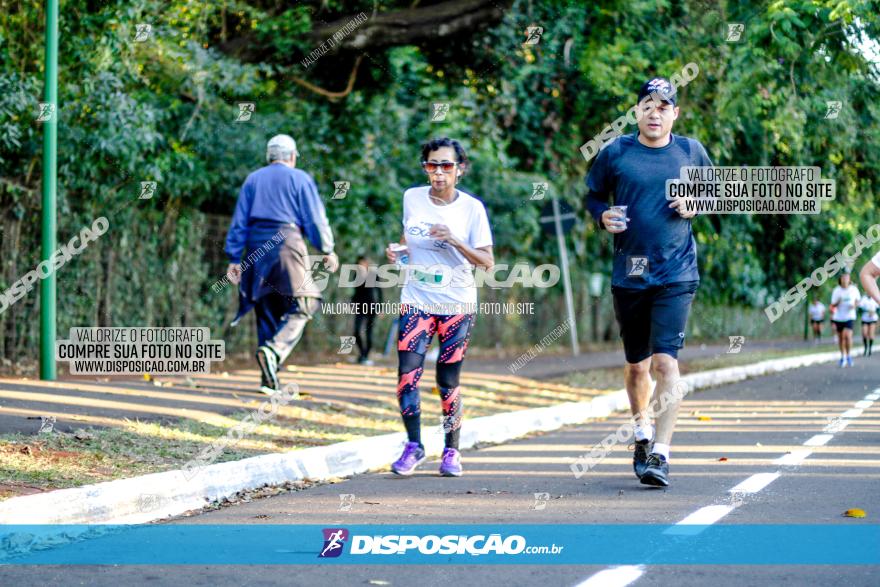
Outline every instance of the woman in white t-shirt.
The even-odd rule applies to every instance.
[[[878,318],[878,303],[866,293],[860,300],[858,305],[861,315],[861,323],[863,343],[863,356],[870,356],[872,353],[872,348],[876,325]]]
[[[391,245],[385,250],[389,261],[396,262],[399,256],[408,255],[408,278],[401,295],[402,310],[399,323],[398,348],[399,363],[397,397],[408,439],[401,457],[392,466],[392,472],[409,476],[426,458],[421,439],[419,384],[426,352],[435,333],[439,336],[440,349],[436,369],[437,384],[441,399],[445,445],[440,467],[441,476],[460,476],[462,472],[458,447],[461,422],[461,394],[459,378],[476,311],[477,293],[473,275],[473,267],[488,269],[494,265],[492,234],[484,205],[478,198],[456,188],[457,181],[468,171],[468,160],[460,142],[447,138],[430,140],[422,148],[422,165],[431,185],[410,188],[403,195],[403,234],[399,245]],[[405,254],[400,245],[406,245]]]
[[[838,285],[832,292],[830,307],[832,314],[831,318],[836,327],[839,337],[839,345],[841,356],[839,363],[840,367],[853,366],[851,354],[853,326],[856,316],[856,308],[860,297],[860,293],[857,287],[851,283],[851,277],[849,273],[842,273],[839,278]]]
[[[814,296],[812,303],[809,307],[809,314],[815,342],[817,343],[821,340],[822,325],[825,317],[826,307],[820,300],[818,296]]]

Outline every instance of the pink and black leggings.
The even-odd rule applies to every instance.
[[[400,317],[398,345],[399,366],[397,395],[402,417],[410,442],[418,442],[421,446],[420,433],[420,401],[418,384],[422,375],[425,356],[435,333],[439,335],[440,351],[436,369],[437,384],[441,398],[446,447],[458,448],[462,414],[459,378],[475,315],[471,314],[439,315],[426,313],[412,307],[405,307]]]

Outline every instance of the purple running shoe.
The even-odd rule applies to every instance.
[[[460,477],[462,472],[460,452],[454,448],[445,448],[443,453],[439,471],[442,476],[447,476]]]
[[[407,476],[412,474],[417,466],[424,462],[426,458],[425,450],[415,442],[407,442],[403,452],[399,459],[392,464],[392,470],[395,474],[400,475]]]

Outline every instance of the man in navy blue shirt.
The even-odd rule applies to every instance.
[[[278,367],[287,358],[301,338],[307,323],[320,307],[321,291],[318,276],[337,271],[338,260],[334,252],[334,242],[323,204],[314,181],[308,173],[296,168],[297,147],[295,142],[289,135],[276,135],[267,144],[267,165],[249,175],[242,186],[226,241],[225,251],[230,261],[227,273],[233,283],[239,284],[239,311],[233,322],[234,326],[253,307],[257,315],[258,346],[256,358],[261,371],[261,391],[271,394],[279,389]],[[323,254],[317,262],[308,255],[306,239]],[[243,263],[241,258],[245,250],[249,253]]]
[[[644,84],[639,92],[637,110],[638,132],[617,138],[599,153],[586,179],[588,190],[586,206],[601,228],[615,235],[612,286],[615,314],[620,327],[626,357],[625,382],[635,424],[634,471],[644,485],[667,486],[670,443],[682,394],[677,355],[684,342],[688,314],[699,282],[695,241],[690,220],[696,212],[685,210],[681,198],[671,202],[666,199],[666,180],[679,179],[682,166],[712,166],[703,145],[693,139],[672,134],[672,127],[679,114],[674,86],[665,78],[655,77]],[[651,402],[656,424],[656,435],[647,414],[650,395],[652,366],[657,382]]]

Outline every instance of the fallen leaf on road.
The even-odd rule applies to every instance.
[[[700,421],[710,421],[713,419],[709,416],[699,416],[698,419]]]
[[[721,457],[717,460],[720,461],[726,461],[729,459],[726,457]]]
[[[363,503],[370,505],[380,505],[380,502],[372,502],[366,501]]]
[[[143,380],[146,381],[151,381],[152,378],[151,377],[148,373],[144,373],[146,374],[143,374]]]
[[[843,515],[846,517],[858,518],[862,518],[866,517],[866,513],[864,510],[857,508],[853,508],[846,511]]]

